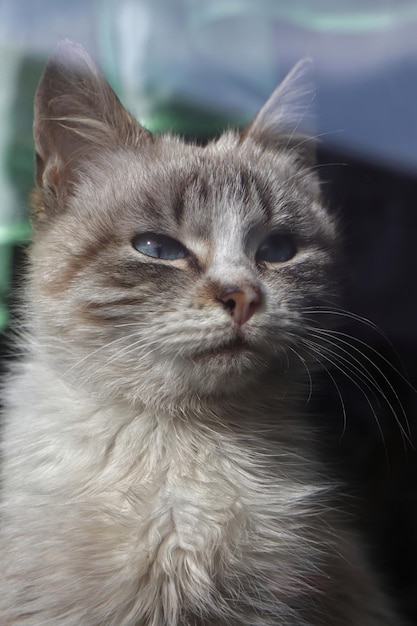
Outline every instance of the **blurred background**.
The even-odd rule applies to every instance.
[[[352,314],[344,318],[343,332],[355,337],[355,357],[360,359],[382,390],[375,395],[358,387],[356,375],[342,376],[337,367],[316,384],[322,390],[311,406],[323,431],[323,455],[331,473],[338,473],[348,492],[356,495],[353,518],[366,535],[371,555],[396,603],[412,623],[417,623],[417,501],[416,496],[417,308],[417,0],[71,0],[0,0],[0,329],[2,333],[0,363],[12,358],[7,335],[13,293],[20,280],[25,246],[30,237],[27,207],[33,176],[32,107],[34,94],[45,60],[61,38],[80,41],[97,62],[123,102],[152,132],[171,130],[203,143],[226,127],[246,124],[291,67],[304,55],[314,59],[317,89],[316,96],[319,170],[328,207],[339,214],[345,241],[344,308]],[[344,397],[346,421],[339,395]]]

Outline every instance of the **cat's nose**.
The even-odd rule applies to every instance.
[[[259,307],[261,303],[261,294],[259,288],[254,285],[250,285],[242,287],[231,286],[224,289],[218,297],[218,299],[222,302],[224,307],[231,316],[237,325],[241,326],[247,322],[253,315]]]

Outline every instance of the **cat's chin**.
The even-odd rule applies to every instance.
[[[142,384],[142,377],[140,376],[119,388],[126,399],[134,404],[144,404],[153,408],[164,407],[171,409],[180,407],[186,411],[188,406],[193,406],[196,402],[201,403],[202,399],[231,397],[246,392],[258,381],[262,379],[270,366],[270,358],[262,357],[253,350],[249,350],[247,346],[233,347],[224,345],[215,349],[199,350],[191,357],[178,356],[172,360],[158,361],[148,369],[146,376],[146,385]],[[105,384],[101,387],[105,393],[110,390],[110,386]]]
[[[212,347],[206,347],[196,348],[190,357],[192,362],[195,363],[206,361],[225,361],[225,366],[231,366],[237,361],[253,356],[254,351],[240,334],[236,334],[236,335],[225,341]]]
[[[200,395],[216,395],[238,391],[259,378],[269,366],[270,359],[252,350],[242,341],[238,340],[210,349],[196,350],[192,357],[176,362],[177,374],[186,380],[190,388]]]
[[[186,368],[180,371],[176,368],[172,371],[167,371],[165,378],[154,379],[153,384],[148,385],[145,389],[138,389],[138,394],[134,393],[134,405],[136,400],[153,408],[168,409],[175,412],[180,408],[182,413],[186,413],[189,408],[197,405],[201,407],[204,400],[211,401],[230,399],[248,391],[265,372],[266,368],[258,367],[256,371],[251,367],[244,367],[241,363],[233,367],[226,363],[224,358],[220,357],[213,362],[202,362],[192,369]]]

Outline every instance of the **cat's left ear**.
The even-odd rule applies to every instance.
[[[254,118],[241,132],[241,142],[251,139],[266,147],[274,149],[290,149],[296,157],[307,165],[315,163],[316,155],[315,132],[315,87],[313,71],[313,63],[311,59],[305,58],[298,62],[272,94]]]

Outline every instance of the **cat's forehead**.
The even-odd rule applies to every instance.
[[[125,178],[129,180],[127,202],[136,207],[138,216],[156,225],[162,220],[164,225],[168,223],[179,225],[185,222],[191,228],[207,230],[210,225],[221,223],[226,227],[230,220],[239,220],[248,227],[254,222],[269,224],[288,218],[288,207],[292,205],[291,215],[296,219],[297,207],[303,203],[305,192],[300,189],[297,170],[292,160],[285,155],[270,154],[251,146],[240,147],[237,136],[230,133],[223,138],[204,147],[187,144],[175,138],[164,137],[145,154],[136,155],[122,164]],[[306,190],[310,196],[314,185],[310,185]],[[126,190],[118,189],[120,196],[125,195]],[[300,207],[300,213],[306,209]]]

